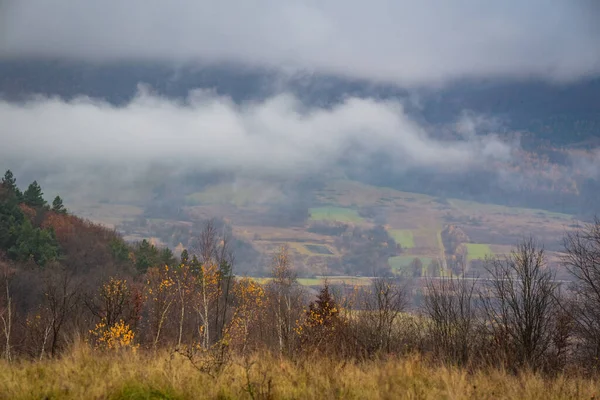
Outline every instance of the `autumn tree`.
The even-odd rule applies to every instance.
[[[340,344],[336,339],[340,334],[343,322],[340,316],[340,309],[330,290],[329,286],[326,282],[318,294],[317,299],[311,302],[305,314],[303,322],[297,326],[296,331],[300,338],[300,346],[305,350],[318,350],[324,352],[336,351]]]
[[[136,288],[132,288],[127,279],[121,279],[114,277],[110,277],[107,281],[102,284],[97,294],[93,299],[84,301],[94,316],[105,323],[109,327],[115,325],[118,321],[122,320],[129,324],[135,325],[136,321],[141,317],[142,305],[141,294]]]
[[[233,278],[233,254],[230,248],[230,236],[225,232],[219,234],[214,220],[208,220],[200,233],[196,251],[201,259],[192,258],[192,269],[198,268],[197,280],[198,296],[196,308],[202,322],[203,345],[207,347],[221,340],[227,323],[228,311],[230,305],[231,289]],[[198,267],[193,264],[200,264]]]
[[[155,267],[149,268],[146,274],[146,280],[147,302],[149,309],[149,316],[151,328],[153,348],[156,349],[160,340],[162,332],[168,320],[168,314],[176,299],[177,294],[174,289],[175,283],[170,272],[169,266],[166,265],[161,267]]]
[[[270,304],[270,309],[273,314],[274,320],[273,322],[276,334],[277,345],[280,355],[291,353],[293,342],[294,325],[299,316],[298,307],[301,294],[298,287],[296,274],[293,269],[288,247],[284,245],[280,247],[279,251],[274,255],[272,262],[271,271],[272,278],[268,287]]]
[[[173,268],[173,279],[175,283],[175,289],[177,293],[177,298],[179,313],[177,348],[181,347],[182,343],[186,318],[188,311],[188,306],[191,299],[193,299],[195,288],[194,282],[195,276],[187,263],[181,263],[180,265]]]
[[[242,354],[246,354],[249,349],[255,350],[258,346],[259,332],[261,328],[260,324],[261,318],[265,312],[266,300],[266,293],[264,287],[251,278],[243,278],[234,283],[233,290],[235,306],[233,314],[228,329],[233,345],[237,347]]]

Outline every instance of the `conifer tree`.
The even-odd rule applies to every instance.
[[[181,254],[180,259],[180,263],[184,265],[187,265],[189,262],[189,254],[187,250],[188,249],[184,249]]]
[[[2,186],[15,194],[17,198],[21,199],[22,195],[22,194],[16,184],[16,179],[13,174],[11,170],[7,170],[1,182]]]
[[[56,196],[53,201],[52,204],[52,211],[62,214],[66,214],[67,212],[63,204],[63,202],[60,196]]]
[[[47,204],[43,197],[43,193],[41,188],[37,181],[33,181],[29,186],[23,194],[23,200],[26,205],[33,207],[43,207]]]

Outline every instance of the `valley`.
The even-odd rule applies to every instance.
[[[288,222],[288,215],[273,215],[273,206],[290,200],[280,187],[258,181],[247,181],[243,183],[220,183],[186,195],[177,219],[150,214],[141,206],[113,202],[68,204],[75,213],[91,220],[118,229],[128,241],[138,241],[145,238],[160,246],[169,246],[177,252],[193,246],[195,225],[206,219],[220,218],[230,227],[235,237],[257,253],[252,262],[263,265],[242,265],[237,274],[261,276],[267,274],[268,255],[273,253],[282,245],[289,247],[300,276],[305,279],[314,279],[318,276],[373,276],[373,270],[367,265],[345,270],[344,262],[369,263],[369,257],[380,259],[384,255],[391,274],[412,274],[411,267],[417,258],[422,268],[421,276],[427,275],[432,263],[440,263],[442,275],[449,272],[443,267],[448,256],[441,237],[444,228],[450,226],[458,227],[466,235],[465,244],[467,269],[488,256],[507,254],[515,244],[526,236],[532,235],[545,245],[551,264],[555,266],[562,248],[562,236],[580,223],[574,216],[541,210],[502,206],[455,199],[445,199],[370,185],[348,180],[335,180],[310,193],[310,200],[288,211],[301,216]],[[370,247],[364,247],[357,260],[351,260],[353,245],[352,232],[359,230],[367,242],[378,241]],[[379,228],[384,230],[376,240],[374,230]],[[378,275],[386,271],[379,266]],[[560,278],[562,268],[556,268]]]

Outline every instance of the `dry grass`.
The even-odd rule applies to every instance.
[[[470,375],[463,370],[441,366],[429,366],[418,358],[392,359],[358,363],[346,363],[324,359],[295,363],[263,355],[259,358],[255,356],[249,362],[239,359],[226,366],[222,372],[213,377],[197,370],[183,357],[166,353],[153,354],[108,354],[96,353],[83,346],[63,358],[39,363],[23,362],[0,366],[0,398],[7,399],[234,399],[242,398],[307,399],[393,399],[593,399],[600,395],[600,382],[586,379],[558,377],[550,380],[531,374],[513,376],[501,371],[481,372]]]

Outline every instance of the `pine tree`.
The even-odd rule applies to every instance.
[[[52,211],[62,214],[66,214],[67,212],[63,204],[63,202],[60,196],[56,196],[53,201],[52,204]]]
[[[7,170],[1,182],[2,186],[15,194],[17,198],[21,199],[22,195],[22,194],[16,184],[16,179],[13,174],[11,170]]]
[[[189,254],[187,250],[188,249],[184,249],[181,254],[180,259],[181,264],[186,265],[189,263]]]
[[[43,193],[41,188],[37,181],[33,181],[29,186],[23,194],[23,200],[26,205],[33,207],[38,207],[37,208],[46,206],[46,202],[43,197]]]
[[[190,264],[190,269],[195,273],[201,273],[201,264],[198,259],[196,255],[194,254],[192,258],[192,260]]]
[[[163,265],[173,266],[176,262],[176,258],[174,256],[172,251],[167,247],[165,247],[160,253],[160,263]]]

